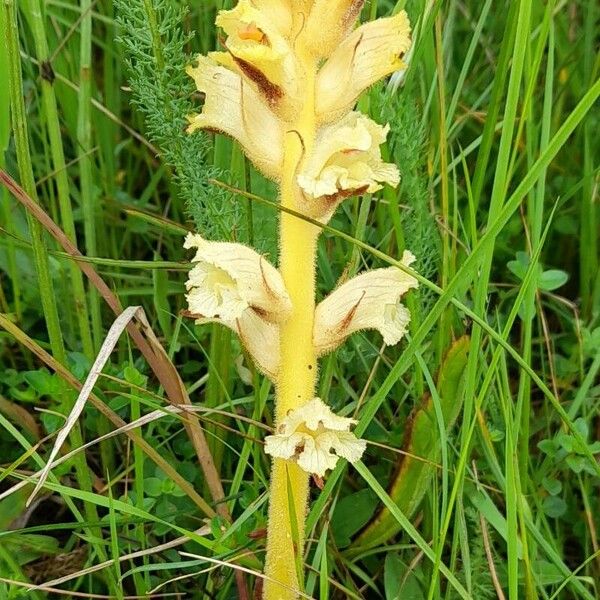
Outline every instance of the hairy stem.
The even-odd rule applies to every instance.
[[[276,412],[276,426],[292,410],[301,406],[313,398],[316,378],[317,363],[312,336],[315,305],[315,268],[318,227],[291,214],[282,211],[280,226],[280,269],[293,305],[291,317],[281,328],[281,361],[277,387]],[[294,464],[281,459],[274,459],[270,489],[270,501],[264,595],[265,600],[285,600],[297,598],[297,592],[301,587],[305,519],[308,493],[309,475]],[[306,85],[304,93],[304,105],[298,121],[288,131],[285,138],[283,178],[281,184],[281,202],[283,207],[302,212],[301,192],[296,182],[297,167],[311,150],[315,135],[314,84],[316,66],[311,56],[298,51],[306,72]]]

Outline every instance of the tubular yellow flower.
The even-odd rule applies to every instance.
[[[277,434],[265,437],[265,452],[275,457],[295,462],[305,471],[322,477],[329,470],[334,469],[340,456],[352,463],[360,459],[366,447],[366,441],[357,438],[349,430],[351,425],[356,424],[355,420],[338,416],[319,398],[315,398],[305,405],[290,412],[277,428]]]
[[[189,311],[199,324],[209,322],[219,322],[236,332],[257,364],[258,368],[271,378],[275,379],[279,364],[279,324],[285,322],[291,311],[291,303],[279,272],[254,250],[240,244],[207,241],[197,234],[188,234],[184,244],[187,249],[196,248],[197,252],[192,261],[195,265],[191,270],[186,285]]]
[[[261,10],[257,8],[248,0],[241,0],[234,9],[219,12],[216,22],[227,34],[225,44],[229,53],[212,53],[211,57],[228,67],[235,67],[257,85],[261,92],[270,104],[276,107],[284,96],[286,104],[297,97],[300,80],[296,58],[285,35],[291,28],[291,15],[281,5],[279,11],[270,12],[266,6]]]
[[[418,287],[418,280],[396,267],[382,269],[377,269],[357,276],[342,285],[321,302],[316,309],[313,339],[317,353],[322,355],[335,349],[352,333],[366,329],[377,329],[381,334],[386,345],[396,345],[405,334],[410,320],[410,312],[399,302],[408,290]],[[410,252],[405,251],[401,263],[408,268],[416,259]]]
[[[411,46],[410,25],[407,14],[403,11],[392,17],[379,19],[365,24],[357,29],[342,42],[318,73],[316,88],[316,113],[321,121],[331,121],[351,110],[360,94],[374,83],[404,66],[402,58]]]
[[[385,142],[389,127],[380,125],[358,112],[352,112],[340,121],[321,128],[317,137],[314,152],[307,159],[297,179],[308,201],[308,211],[315,216],[327,220],[343,198],[359,193],[372,193],[382,188],[382,183],[387,183],[395,187],[399,181],[399,171],[395,165],[383,162],[379,146]]]
[[[281,174],[283,155],[282,149],[283,141],[283,129],[280,121],[269,108],[259,93],[240,75],[218,64],[209,57],[199,56],[197,66],[188,68],[187,72],[194,80],[199,91],[203,92],[206,98],[201,114],[190,117],[188,131],[192,133],[198,129],[217,131],[235,138],[243,147],[248,157],[265,176],[277,180]]]
[[[328,57],[345,37],[350,34],[366,0],[315,0],[306,25],[306,36],[308,40],[312,40],[312,50],[316,56],[323,58]]]
[[[225,319],[238,319],[246,308],[252,308],[266,320],[275,323],[284,322],[290,314],[291,303],[280,274],[266,259],[250,248],[241,244],[224,242],[210,242],[203,239],[200,235],[189,233],[184,243],[185,249],[196,248],[196,253],[192,261],[196,264],[190,272],[186,287],[190,292],[187,297],[193,312],[208,317],[219,317]]]

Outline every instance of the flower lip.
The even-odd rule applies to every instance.
[[[319,217],[329,218],[341,200],[349,196],[375,192],[382,188],[385,182],[395,187],[399,181],[399,170],[394,164],[383,162],[380,146],[385,142],[390,125],[381,126],[359,112],[351,112],[338,122],[322,127],[318,133],[314,151],[305,161],[297,178],[298,184],[306,198],[309,212]]]
[[[255,251],[241,244],[222,242],[208,242],[198,235],[189,233],[183,246],[188,249],[197,248],[196,254],[191,261],[195,264],[186,283],[188,304],[193,313],[209,318],[218,318],[228,321],[238,319],[246,309],[252,308],[265,320],[276,323],[284,321],[291,311],[291,302],[279,272]]]
[[[315,313],[314,332],[313,339],[317,353],[322,355],[335,349],[352,333],[366,329],[375,329],[380,332],[386,345],[395,345],[406,333],[410,320],[410,312],[401,302],[402,297],[411,289],[418,287],[417,279],[397,267],[389,267],[375,270],[361,274],[351,279],[335,290],[317,306]],[[402,264],[408,268],[416,258],[407,250],[403,255]]]
[[[366,442],[357,438],[349,429],[356,421],[352,419],[338,416],[319,398],[315,398],[299,408],[290,411],[277,428],[277,433],[265,438],[265,452],[275,457],[296,462],[303,470],[321,477],[329,470],[334,468],[339,458],[345,458],[351,462],[355,462],[360,459],[366,447]]]

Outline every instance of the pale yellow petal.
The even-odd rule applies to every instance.
[[[366,329],[377,329],[382,335],[386,345],[395,345],[405,335],[410,319],[410,313],[401,303],[401,299],[408,290],[418,287],[418,282],[414,277],[395,267],[391,267],[368,272],[357,276],[342,285],[320,303],[315,311],[314,335],[313,339],[317,353],[322,355],[337,348],[351,333]],[[409,266],[416,259],[409,252],[405,252],[402,261],[402,265]]]
[[[275,382],[279,368],[280,357],[279,326],[273,323],[268,322],[253,310],[249,308],[235,324],[235,328],[242,342],[253,359],[258,369]]]
[[[280,120],[270,109],[257,90],[249,83],[244,81],[241,75],[220,65],[211,58],[199,55],[197,66],[188,68],[187,72],[195,81],[198,90],[205,94],[205,102],[201,114],[190,117],[189,133],[201,129],[221,132],[234,138],[241,144],[250,160],[268,177],[276,180],[280,178],[282,165],[283,130]]]
[[[399,171],[395,165],[383,162],[380,147],[385,141],[390,126],[381,126],[359,112],[351,112],[338,122],[324,126],[319,130],[313,152],[305,161],[297,178],[298,183],[307,201],[307,210],[311,216],[327,220],[343,198],[356,194],[372,193],[380,189],[385,182],[395,187],[399,181]]]
[[[359,16],[365,0],[315,0],[307,22],[305,35],[308,44],[315,56],[325,58],[329,56],[338,46],[343,39],[351,33]]]
[[[313,431],[317,431],[321,427],[337,431],[348,431],[351,425],[356,423],[355,420],[337,415],[320,398],[315,398],[294,411],[293,414],[287,417],[290,424],[288,430],[293,428],[294,432],[297,426],[301,423],[307,428]]]
[[[197,317],[196,324],[202,324],[215,322],[226,326],[237,334],[240,340],[252,358],[258,370],[268,377],[273,381],[276,381],[279,368],[280,356],[279,325],[267,321],[252,308],[248,308],[242,312],[241,316],[237,319],[209,318]]]
[[[241,244],[225,242],[208,242],[196,234],[188,234],[184,244],[185,248],[197,248],[196,253],[192,261],[195,265],[190,272],[187,284],[189,309],[194,314],[210,318],[216,317],[229,321],[239,318],[246,308],[251,308],[258,312],[265,320],[277,323],[285,321],[291,312],[291,302],[280,274],[265,258],[252,249]]]
[[[288,460],[296,457],[297,449],[304,446],[306,435],[299,433],[288,436],[282,435],[272,435],[265,437],[265,453],[277,458],[287,459]]]
[[[284,36],[289,36],[292,28],[293,7],[292,6],[294,0],[252,0],[252,4],[260,11],[264,14],[269,16],[276,27]]]
[[[339,457],[345,458],[349,463],[354,463],[360,460],[366,449],[366,441],[358,438],[352,432],[336,432],[334,433],[328,433],[328,438],[327,442]]]
[[[323,121],[331,121],[351,110],[360,94],[369,87],[386,76],[403,67],[402,58],[410,48],[410,25],[407,14],[403,11],[392,17],[379,19],[365,24],[358,28],[341,43],[321,69],[317,77],[316,109],[319,119]]]
[[[327,440],[320,440],[318,436],[317,438],[306,438],[304,449],[300,454],[297,460],[298,466],[307,472],[322,477],[326,474],[326,471],[334,469],[339,458],[331,452],[331,447],[327,444]]]

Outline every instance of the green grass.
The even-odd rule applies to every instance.
[[[369,197],[348,199],[323,232],[319,249],[319,296],[326,294],[344,273],[397,263],[406,247],[416,255],[421,288],[406,300],[413,316],[408,337],[399,347],[382,349],[378,335],[360,334],[322,362],[319,392],[339,413],[358,418],[357,432],[372,443],[359,465],[338,464],[321,489],[313,486],[307,529],[304,593],[313,598],[516,599],[589,599],[600,595],[599,493],[600,317],[598,129],[600,85],[597,34],[600,10],[593,0],[445,2],[371,0],[363,12],[363,20],[406,7],[416,32],[410,67],[400,87],[379,84],[360,100],[360,109],[392,126],[385,153],[402,171],[402,185]],[[85,254],[76,262],[4,186],[0,193],[0,598],[105,597],[167,597],[225,599],[239,597],[232,564],[242,566],[247,586],[255,586],[264,556],[269,464],[261,443],[272,422],[274,389],[249,363],[250,381],[244,384],[233,360],[243,354],[236,338],[216,326],[195,326],[181,315],[188,255],[181,248],[186,230],[198,228],[209,237],[247,242],[276,259],[278,206],[273,186],[261,179],[230,139],[184,135],[185,116],[199,105],[182,70],[192,54],[216,48],[215,13],[233,2],[13,0],[3,3],[0,15],[5,44],[0,47],[0,165]],[[193,416],[168,410],[168,395],[132,339],[123,333],[76,428],[31,511],[24,506],[33,484],[2,495],[46,464],[56,434],[115,317],[81,268],[90,264],[124,306],[141,305],[193,401],[226,498],[221,504],[185,426]],[[451,388],[462,410],[454,426],[445,430],[442,363],[455,340],[470,335],[469,356]],[[396,476],[404,452],[419,448],[428,474],[414,491]],[[384,506],[393,536],[370,545],[358,545]],[[410,438],[408,415],[426,404],[433,421]],[[157,410],[133,431],[110,433]]]

